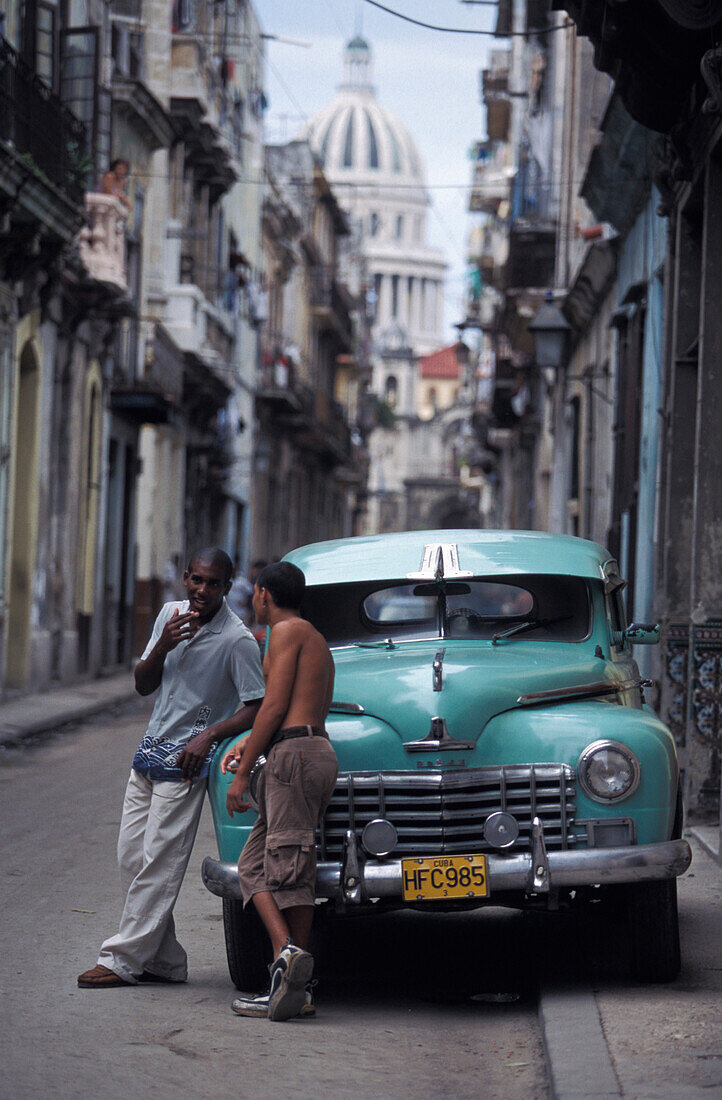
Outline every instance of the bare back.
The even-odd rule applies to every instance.
[[[306,620],[294,617],[275,624],[272,628],[268,651],[264,659],[264,674],[269,685],[281,672],[288,701],[286,711],[279,728],[300,725],[311,725],[323,727],[332,702],[335,670],[332,656],[324,637]]]

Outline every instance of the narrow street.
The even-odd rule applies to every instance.
[[[684,967],[680,980],[671,987],[642,988],[625,979],[623,945],[608,941],[615,964],[602,975],[605,950],[600,940],[580,974],[570,922],[492,910],[453,918],[409,913],[371,921],[349,920],[324,933],[318,956],[318,1018],[282,1027],[232,1016],[219,901],[205,891],[198,876],[202,857],[215,849],[209,813],[205,815],[177,911],[177,925],[191,960],[190,982],[182,987],[147,986],[101,991],[76,989],[76,974],[94,963],[100,941],[116,925],[119,903],[114,850],[126,770],[146,719],[147,707],[140,702],[54,737],[4,751],[0,761],[0,816],[4,838],[2,868],[4,911],[1,958],[4,1019],[0,1097],[9,1098],[92,1096],[102,1100],[145,1095],[152,1086],[154,1096],[272,1098],[287,1094],[292,1070],[293,1091],[337,1097],[547,1097],[551,1094],[538,1007],[538,991],[555,993],[562,1015],[580,994],[593,1001],[588,979],[597,987],[596,1000],[621,1096],[630,1097],[712,1096],[722,1087],[722,1050],[718,1006],[722,977],[718,915],[722,874],[696,846],[693,867],[680,883]],[[584,1062],[585,1053],[570,1035],[565,1067]]]

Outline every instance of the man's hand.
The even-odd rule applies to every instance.
[[[228,772],[235,773],[242,758],[245,749],[246,739],[236,743],[223,757],[221,761],[220,768],[222,775]]]
[[[165,655],[178,646],[180,642],[188,639],[196,633],[198,612],[188,612],[181,615],[176,607],[171,617],[165,624],[157,645]]]
[[[249,777],[246,775],[236,774],[228,790],[226,802],[229,815],[232,819],[234,813],[242,814],[246,812],[251,808],[250,803],[244,800],[244,796],[249,784]]]
[[[191,781],[198,775],[214,741],[218,739],[213,733],[213,727],[211,726],[195,736],[188,742],[178,757],[178,766],[180,767],[183,780]]]

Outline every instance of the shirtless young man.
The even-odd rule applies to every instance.
[[[316,863],[315,828],[334,790],[338,764],[324,727],[333,695],[334,667],[331,653],[321,634],[298,614],[305,585],[304,573],[289,562],[276,562],[265,567],[255,581],[253,605],[257,623],[272,627],[263,667],[267,691],[248,738],[225,756],[221,766],[224,772],[238,760],[238,768],[226,795],[229,814],[246,812],[250,805],[245,799],[251,768],[262,753],[268,758],[258,785],[259,816],[239,859],[239,879],[245,905],[252,899],[270,938],[274,952],[269,992],[237,998],[232,1007],[237,1014],[280,1020],[314,1013],[307,988],[313,974],[313,958],[307,951],[314,912]]]

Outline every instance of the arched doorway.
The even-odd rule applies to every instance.
[[[87,370],[84,399],[83,420],[83,432],[79,478],[80,487],[78,523],[77,621],[78,629],[78,672],[85,672],[89,669],[92,620],[95,607],[96,565],[99,531],[101,471],[102,423],[102,378],[98,361],[93,361]]]
[[[14,470],[10,535],[8,606],[6,637],[6,686],[11,687],[25,687],[28,681],[32,602],[38,515],[38,426],[37,422],[40,376],[38,362],[32,346],[28,343],[24,347],[20,358],[16,417],[13,444]]]

